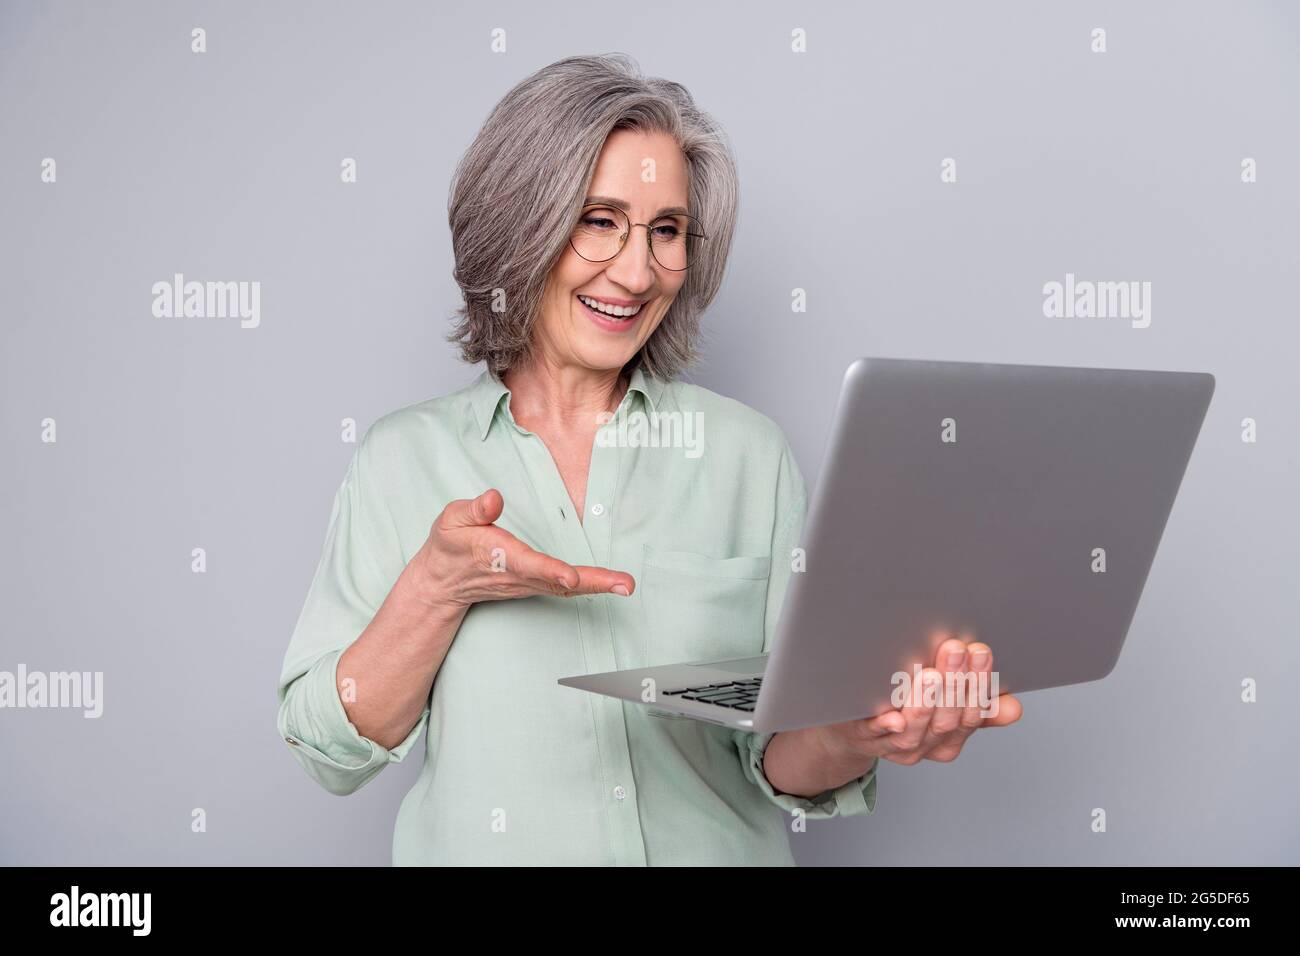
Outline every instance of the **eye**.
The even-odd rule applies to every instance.
[[[680,217],[666,217],[655,222],[651,228],[653,238],[665,241],[676,241],[685,236],[689,231],[684,220]]]
[[[579,227],[590,233],[612,232],[619,230],[622,226],[619,216],[608,208],[593,208],[584,211],[580,216]]]

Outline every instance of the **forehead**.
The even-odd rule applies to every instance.
[[[663,133],[649,133],[633,130],[618,130],[608,137],[598,158],[589,193],[625,199],[632,205],[633,211],[650,212],[665,206],[686,206],[689,192],[689,169],[683,152],[672,137]]]

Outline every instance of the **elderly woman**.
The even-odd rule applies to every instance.
[[[978,708],[906,707],[870,719],[772,735],[742,733],[556,685],[571,674],[762,653],[771,641],[806,510],[805,484],[781,430],[759,412],[675,376],[694,359],[701,314],[720,288],[736,217],[738,176],[723,134],[678,83],[642,77],[627,57],[565,58],[522,81],[496,106],[456,171],[449,207],[457,279],[465,300],[454,336],[466,360],[487,367],[469,387],[386,414],[365,433],[334,500],[324,552],[290,643],[279,685],[280,734],[310,775],[332,794],[350,794],[409,753],[427,727],[424,767],[396,815],[394,864],[791,864],[786,828],[793,817],[820,818],[873,811],[878,757],[900,764],[953,759],[976,727],[1017,720],[1020,704],[1004,696],[997,717],[981,717]],[[638,411],[648,420],[699,421],[704,442],[692,452],[673,442],[618,441],[618,422]],[[989,669],[990,648],[949,639],[936,662],[945,670]]]

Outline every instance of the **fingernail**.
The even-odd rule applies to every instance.
[[[958,651],[950,653],[947,660],[949,669],[956,669],[961,665],[965,651]]]
[[[977,669],[983,668],[988,662],[989,656],[987,651],[979,650],[972,655],[972,666]]]
[[[612,593],[618,594],[622,596],[629,596],[630,592],[626,586],[621,584],[616,584],[610,589]]]

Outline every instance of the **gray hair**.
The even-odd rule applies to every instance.
[[[720,288],[735,226],[738,201],[738,179],[733,155],[720,125],[697,107],[685,86],[660,78],[646,78],[630,55],[616,54],[564,58],[535,72],[510,90],[497,104],[455,170],[447,205],[455,260],[454,277],[465,298],[449,341],[459,343],[462,358],[469,363],[483,361],[498,374],[527,358],[547,276],[567,247],[607,136],[623,128],[671,135],[685,154],[689,172],[689,208],[707,235],[664,319],[623,371],[641,366],[646,373],[668,381],[696,360],[701,315]],[[504,294],[505,311],[493,311],[494,299]]]

